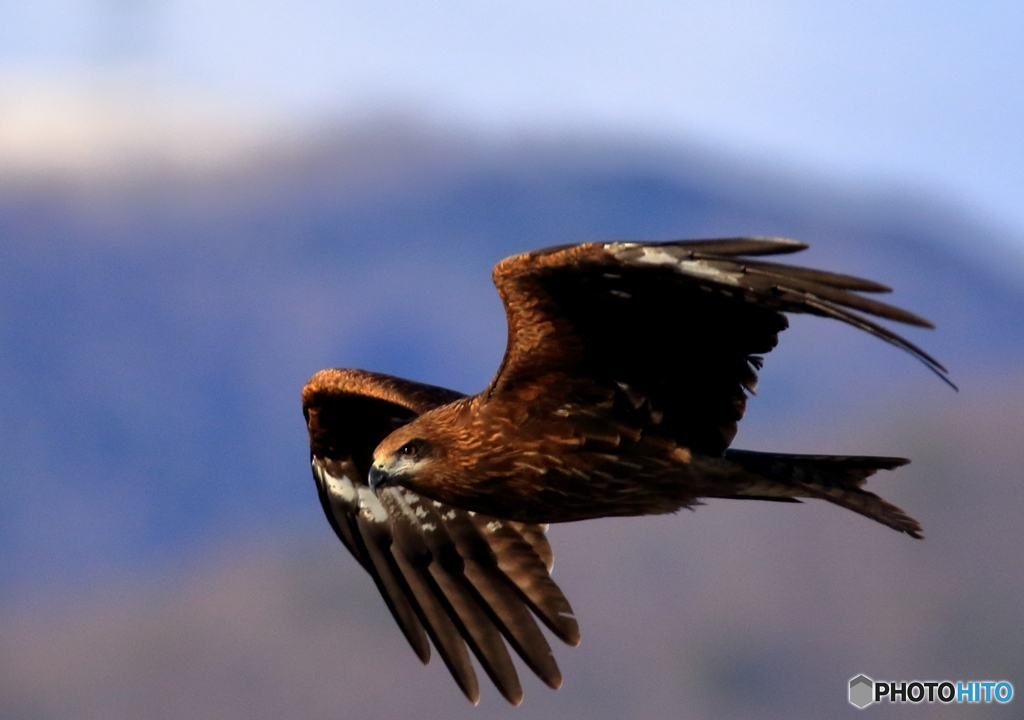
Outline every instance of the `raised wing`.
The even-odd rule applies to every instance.
[[[924,351],[871,318],[875,317],[931,328],[925,319],[863,295],[891,291],[883,285],[851,276],[763,261],[755,257],[795,252],[808,247],[798,241],[770,238],[738,238],[700,241],[591,243],[545,249],[509,258],[496,265],[493,278],[505,305],[509,329],[508,346],[501,366],[487,392],[490,397],[561,372],[574,393],[592,392],[585,384],[614,389],[657,433],[701,454],[718,455],[729,446],[745,409],[746,395],[755,388],[762,355],[775,347],[778,333],[788,327],[784,312],[799,312],[834,318],[870,333],[914,355],[948,384],[945,367]]]
[[[513,523],[471,513],[423,498],[403,488],[388,488],[376,496],[365,483],[374,448],[389,433],[425,411],[463,397],[454,391],[356,370],[327,370],[317,373],[303,389],[303,407],[310,435],[312,468],[322,506],[336,534],[373,579],[402,632],[423,663],[430,661],[430,638],[462,691],[475,704],[479,699],[479,687],[466,646],[472,651],[503,696],[515,705],[522,700],[522,690],[506,642],[545,683],[557,689],[562,677],[545,637],[534,619],[535,614],[557,637],[572,645],[579,643],[579,632],[569,604],[550,576],[552,554],[542,526]]]

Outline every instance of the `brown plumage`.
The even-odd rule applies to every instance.
[[[554,560],[542,526],[499,520],[432,501],[400,488],[386,488],[373,493],[366,484],[374,447],[391,432],[419,415],[462,396],[453,391],[359,370],[325,370],[316,374],[303,389],[303,406],[310,437],[312,468],[323,510],[339,538],[372,577],[404,635],[422,662],[429,662],[431,639],[460,688],[474,704],[479,700],[479,687],[467,650],[468,645],[498,689],[514,705],[522,700],[522,690],[503,638],[541,679],[554,689],[561,685],[561,675],[549,646],[534,619],[534,614],[560,639],[573,646],[579,643],[579,630],[567,600],[549,575]]]
[[[838,319],[910,352],[950,385],[942,364],[871,317],[931,328],[925,319],[865,296],[890,289],[856,277],[762,261],[756,257],[800,251],[806,245],[785,239],[742,238],[660,243],[615,242],[556,247],[507,258],[496,266],[493,277],[507,312],[509,345],[491,385],[475,397],[352,369],[321,371],[306,386],[303,395],[320,498],[337,534],[374,578],[410,643],[425,662],[428,651],[421,627],[431,636],[466,696],[476,700],[476,686],[460,637],[467,642],[504,695],[515,703],[522,696],[499,631],[543,680],[555,688],[560,680],[549,649],[530,630],[528,643],[508,626],[529,626],[531,609],[564,641],[579,640],[567,603],[549,576],[550,554],[541,525],[599,517],[667,513],[716,497],[800,502],[797,498],[822,498],[918,538],[922,529],[915,519],[862,487],[868,475],[907,463],[901,458],[769,454],[729,449],[762,360],[788,324],[784,312],[800,312]],[[486,591],[478,583],[477,566],[487,565],[494,578]],[[529,593],[543,587],[550,610]],[[491,528],[508,534],[510,545],[503,545]]]

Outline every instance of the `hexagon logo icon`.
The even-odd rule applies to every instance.
[[[862,674],[852,678],[849,682],[849,702],[861,710],[873,702],[873,680]]]

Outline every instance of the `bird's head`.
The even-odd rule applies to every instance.
[[[384,439],[374,452],[373,463],[369,473],[369,485],[375,491],[387,486],[398,485],[415,489],[417,475],[436,459],[435,445],[419,431],[418,424],[414,422],[397,430]]]

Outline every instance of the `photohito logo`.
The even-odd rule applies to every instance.
[[[849,680],[849,703],[861,709],[875,702],[906,703],[936,702],[945,703],[991,703],[1006,704],[1012,700],[1014,692],[1013,685],[1007,680],[997,681],[876,681],[862,674]]]

